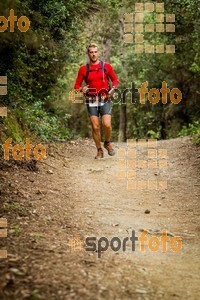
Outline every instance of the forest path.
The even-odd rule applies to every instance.
[[[96,151],[91,140],[80,140],[64,144],[53,144],[49,146],[47,158],[44,162],[38,162],[39,172],[32,172],[19,168],[12,170],[1,171],[2,177],[9,179],[10,185],[21,208],[14,220],[8,218],[9,228],[7,241],[8,257],[1,265],[2,299],[108,299],[200,299],[199,273],[200,265],[199,247],[200,243],[200,230],[199,219],[200,213],[199,198],[200,192],[198,167],[200,158],[197,147],[193,146],[187,137],[172,140],[158,141],[157,148],[147,143],[128,146],[124,143],[114,144],[118,155],[111,157],[105,152],[105,157],[100,160],[93,160]],[[96,237],[97,241],[102,237],[108,238],[109,244],[107,251],[87,251],[82,243],[86,237]],[[182,238],[182,248],[177,252],[173,252],[168,241],[166,253],[162,251],[161,234],[163,230],[167,231],[172,247],[178,246],[171,241],[178,236]],[[128,165],[129,176],[136,176],[139,186],[133,189],[133,180],[127,188],[127,179],[122,179],[127,161],[123,157],[126,150],[130,151],[127,157],[133,162]],[[133,229],[139,238],[144,229],[147,230],[147,239],[144,252],[141,251],[139,241],[135,241],[135,251],[132,251],[132,243],[130,239]],[[158,251],[154,252],[147,246],[152,237],[160,243]],[[152,167],[155,150],[161,155],[159,163],[160,169]],[[147,178],[150,182],[149,190],[141,186]],[[160,182],[160,188],[155,191],[154,187],[155,181]],[[118,238],[110,249],[110,242],[114,236]],[[120,238],[122,245],[119,251],[112,250],[120,243]],[[147,158],[148,150],[153,150],[149,152],[149,170],[147,166]],[[20,228],[20,232],[16,233],[16,222]],[[125,251],[122,251],[123,242],[126,247]],[[167,180],[167,190],[163,188]],[[134,170],[133,161],[136,161],[136,165]],[[122,241],[127,237],[128,242]],[[6,189],[6,183],[2,186]],[[102,242],[102,248],[106,243]]]

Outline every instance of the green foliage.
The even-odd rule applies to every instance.
[[[20,211],[22,207],[18,202],[16,202],[10,203],[6,202],[3,204],[3,208],[4,212],[8,212],[13,210],[14,211]]]
[[[198,121],[197,121],[192,124],[187,125],[189,126],[184,125],[182,128],[182,129],[179,134],[179,136],[188,136],[188,135],[192,136],[194,143],[198,145],[200,144],[200,122]]]
[[[30,0],[4,0],[1,5],[1,15],[8,17],[9,11],[12,7],[18,17],[24,15],[30,19],[32,25],[27,33],[21,33],[17,28],[14,33],[7,32],[1,33],[0,46],[0,75],[8,75],[8,95],[1,97],[1,102],[10,107],[12,114],[6,120],[0,121],[5,127],[7,134],[17,141],[23,140],[25,135],[30,131],[44,141],[55,139],[66,139],[74,135],[89,135],[90,127],[85,106],[69,103],[68,92],[72,90],[79,66],[86,63],[85,47],[88,42],[93,41],[98,43],[102,59],[111,62],[120,80],[119,90],[130,88],[132,81],[138,89],[144,81],[148,81],[148,89],[155,88],[160,89],[162,81],[166,81],[170,89],[177,87],[181,90],[183,97],[182,101],[177,105],[171,105],[169,97],[166,105],[157,104],[133,105],[127,97],[126,105],[127,125],[127,138],[144,138],[149,136],[159,138],[177,137],[181,127],[189,129],[194,120],[198,120],[200,113],[199,89],[200,69],[200,46],[199,37],[200,15],[199,0],[164,0],[166,13],[176,14],[176,32],[171,34],[145,33],[145,41],[155,45],[163,42],[167,44],[176,44],[176,55],[166,54],[135,54],[134,44],[128,45],[123,43],[123,21],[124,13],[132,13],[137,0],[95,0],[91,1],[79,0],[42,0],[38,1]],[[120,119],[120,105],[115,105],[113,109],[113,132],[116,139],[118,134]],[[144,22],[151,23],[155,18],[155,13],[146,15]],[[138,101],[138,94],[136,90],[134,98]]]
[[[11,111],[6,118],[3,118],[2,122],[4,126],[4,129],[6,133],[7,137],[10,137],[14,140],[12,141],[16,141],[20,143],[21,143],[26,136],[26,131],[23,131],[23,129],[20,125],[16,115]],[[0,136],[0,140],[1,142],[3,141]],[[5,141],[5,136],[4,139]]]
[[[60,139],[67,139],[70,135],[68,125],[69,114],[66,109],[61,112],[60,100],[63,96],[64,88],[60,86],[60,79],[65,75],[67,63],[70,70],[69,63],[77,60],[76,50],[80,47],[77,37],[82,35],[82,28],[84,21],[91,12],[97,10],[99,3],[96,7],[94,2],[89,4],[83,0],[63,0],[59,1],[53,0],[43,0],[39,1],[27,0],[20,0],[16,1],[4,0],[1,6],[1,14],[8,18],[10,9],[13,8],[17,17],[24,16],[28,17],[31,23],[29,30],[25,33],[21,33],[15,25],[15,32],[10,33],[8,28],[7,32],[1,33],[0,44],[0,75],[7,75],[8,79],[8,86],[9,94],[1,98],[1,102],[5,105],[9,106],[16,115],[20,124],[8,118],[5,122],[5,132],[16,140],[23,139],[23,132],[27,125],[41,140]]]
[[[17,224],[13,226],[12,229],[12,233],[15,235],[19,235],[21,232],[20,224]]]
[[[71,138],[70,137],[70,131],[67,127],[67,122],[71,115],[65,114],[62,119],[62,123],[61,121],[57,115],[53,115],[44,111],[41,101],[37,101],[18,112],[17,113],[23,120],[27,125],[30,130],[31,131],[35,133],[42,141],[59,140],[65,139],[64,140]],[[66,124],[64,127],[64,122],[66,122]]]
[[[149,130],[147,133],[148,137],[151,138],[155,139],[159,139],[159,133],[156,132],[152,130]]]

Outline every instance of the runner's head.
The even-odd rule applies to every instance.
[[[92,63],[94,63],[98,61],[98,48],[97,44],[93,43],[90,43],[87,47],[87,51],[89,58]]]

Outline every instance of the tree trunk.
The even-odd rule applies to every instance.
[[[120,122],[119,127],[118,142],[126,142],[126,104],[122,104],[120,107]]]
[[[126,113],[126,96],[123,92],[122,98],[122,102],[120,108],[120,118],[119,129],[118,138],[118,142],[126,142],[126,120],[127,122]],[[124,35],[123,28],[123,21],[121,20],[119,20],[120,28],[120,37],[122,45],[122,55],[123,59],[122,60],[122,69],[124,72],[125,74],[125,60],[123,40],[123,33]],[[125,76],[124,76],[125,78],[127,77]]]

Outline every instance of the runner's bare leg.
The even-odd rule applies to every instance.
[[[111,115],[103,115],[102,118],[102,122],[104,130],[105,137],[105,141],[110,141],[111,137],[112,130],[111,121]]]
[[[100,129],[99,118],[96,116],[90,116],[90,120],[92,125],[92,132],[93,138],[95,142],[97,149],[100,148],[101,148],[101,138]]]

